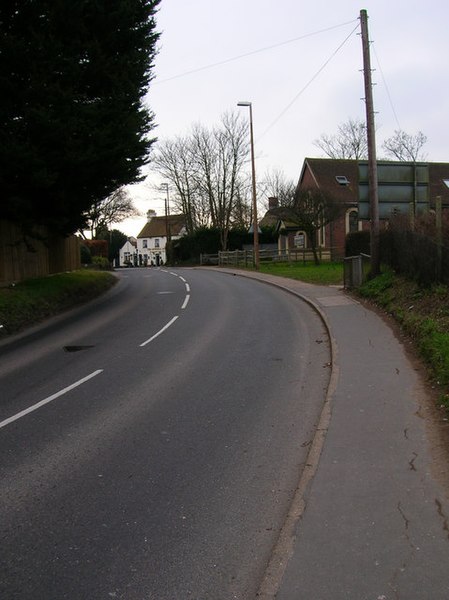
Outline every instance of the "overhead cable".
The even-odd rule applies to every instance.
[[[279,114],[274,120],[264,131],[259,137],[258,140],[265,135],[284,115],[313,82],[326,67],[329,63],[345,44],[359,27],[358,22],[357,25],[331,55],[325,62],[316,72],[303,88],[301,89],[287,105]]]
[[[152,86],[164,83],[194,74],[202,71],[211,69],[226,64],[260,53],[299,41],[323,33],[354,23],[354,20],[347,22],[343,23],[294,38],[242,54],[197,68],[163,79],[153,81]]]

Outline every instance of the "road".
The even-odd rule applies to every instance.
[[[0,496],[1,568],[0,597],[10,600],[94,600],[114,598],[130,600],[247,599],[254,597],[289,507],[324,400],[329,374],[329,348],[324,327],[312,309],[295,297],[268,285],[207,270],[181,269],[132,269],[120,271],[118,285],[98,301],[0,346]]]

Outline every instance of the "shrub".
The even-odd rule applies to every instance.
[[[92,264],[97,268],[103,270],[107,270],[110,268],[110,264],[108,259],[104,257],[99,256],[95,256],[93,257],[92,258]]]
[[[81,264],[91,264],[92,262],[92,256],[90,250],[86,245],[82,244],[81,243],[80,248]]]
[[[103,257],[108,257],[108,241],[106,240],[92,239],[94,240],[83,240],[83,244],[88,247],[91,253],[92,257],[98,256]]]
[[[349,257],[350,256],[357,256],[361,254],[370,254],[370,231],[359,231],[351,233],[346,236],[345,249],[345,255]]]

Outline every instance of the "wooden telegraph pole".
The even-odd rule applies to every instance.
[[[360,12],[362,45],[363,51],[365,101],[366,107],[367,140],[368,144],[369,194],[371,235],[371,276],[377,276],[380,272],[379,224],[378,185],[375,131],[375,125],[371,73],[371,67],[367,17],[367,10],[361,10]]]

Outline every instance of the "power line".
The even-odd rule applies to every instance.
[[[340,50],[359,27],[358,22],[357,25],[324,63],[307,83],[294,97],[267,128],[264,131],[259,137],[258,140],[259,140],[278,122],[297,100],[306,90],[313,82],[325,68],[333,58]],[[354,21],[349,22],[353,23]]]
[[[372,44],[372,45],[376,59],[382,79],[384,85],[386,90],[388,99],[396,122],[398,126],[399,130],[402,130],[393,102],[390,93],[380,62],[374,44]]]
[[[229,58],[184,72],[161,80],[155,80],[152,84],[152,86],[164,83],[194,74],[202,71],[211,69],[226,64],[260,53],[286,45],[317,35],[354,23],[354,20],[320,30],[281,42]]]

